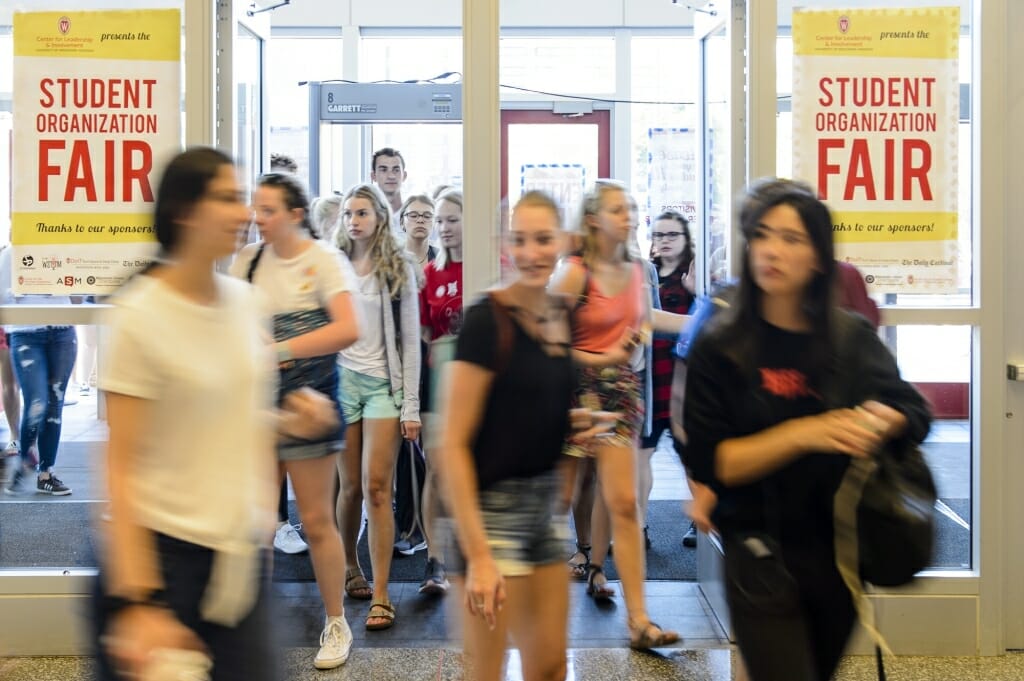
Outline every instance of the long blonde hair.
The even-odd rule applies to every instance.
[[[369,201],[376,215],[376,224],[369,248],[369,256],[382,290],[387,290],[391,298],[400,298],[403,289],[407,284],[407,267],[411,262],[399,245],[392,231],[390,207],[381,191],[373,184],[357,184],[347,191],[342,200],[343,205],[351,199],[363,199]],[[353,243],[344,227],[340,224],[335,235],[335,245],[351,258]]]
[[[435,211],[439,209],[441,202],[447,201],[459,207],[460,214],[460,219],[463,212],[463,195],[461,191],[455,190],[447,190],[438,196],[435,201]],[[436,270],[441,271],[446,269],[449,262],[451,262],[451,255],[448,248],[442,244],[434,261],[434,266]],[[463,222],[463,235],[465,230],[465,226]]]
[[[629,200],[630,196],[624,184],[614,180],[606,179],[597,179],[594,184],[584,195],[580,206],[577,230],[582,238],[582,247],[580,253],[586,266],[592,266],[598,247],[596,235],[596,228],[589,225],[589,218],[597,215],[602,207],[606,195],[614,191],[621,191]],[[627,243],[623,244],[622,252],[624,261],[633,261],[640,255],[630,252],[627,238]]]

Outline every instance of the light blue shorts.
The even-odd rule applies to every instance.
[[[356,372],[341,366],[340,400],[346,423],[351,424],[364,419],[399,419],[401,412],[396,403],[401,404],[404,394],[400,389],[396,395],[392,396],[390,381],[385,378],[379,378]]]

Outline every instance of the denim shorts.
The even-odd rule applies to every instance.
[[[562,487],[562,476],[557,469],[532,477],[503,480],[478,494],[483,522],[490,550],[501,574],[506,577],[528,576],[537,567],[564,561],[569,533],[567,516],[554,514]],[[464,574],[466,569],[465,559],[458,545],[453,520],[449,518],[438,519],[446,551],[447,569],[454,574]]]
[[[366,418],[371,419],[399,419],[401,412],[399,407],[405,394],[400,390],[392,396],[390,379],[369,376],[341,366],[341,384],[340,399],[346,423],[351,424]]]

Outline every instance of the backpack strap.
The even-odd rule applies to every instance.
[[[266,247],[266,242],[261,242],[253,258],[250,262],[246,275],[246,279],[249,283],[253,283],[254,274]]]
[[[507,309],[498,299],[497,295],[492,291],[488,295],[496,326],[497,336],[496,350],[494,368],[496,374],[502,373],[509,363],[513,349],[515,337],[514,323]]]

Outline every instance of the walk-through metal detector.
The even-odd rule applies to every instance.
[[[309,187],[320,187],[320,150],[322,125],[346,124],[365,125],[392,123],[462,123],[462,84],[406,83],[355,83],[311,81],[309,85]],[[370,144],[368,129],[364,128],[362,143],[364,151]],[[368,176],[370,168],[364,168],[364,176]]]

